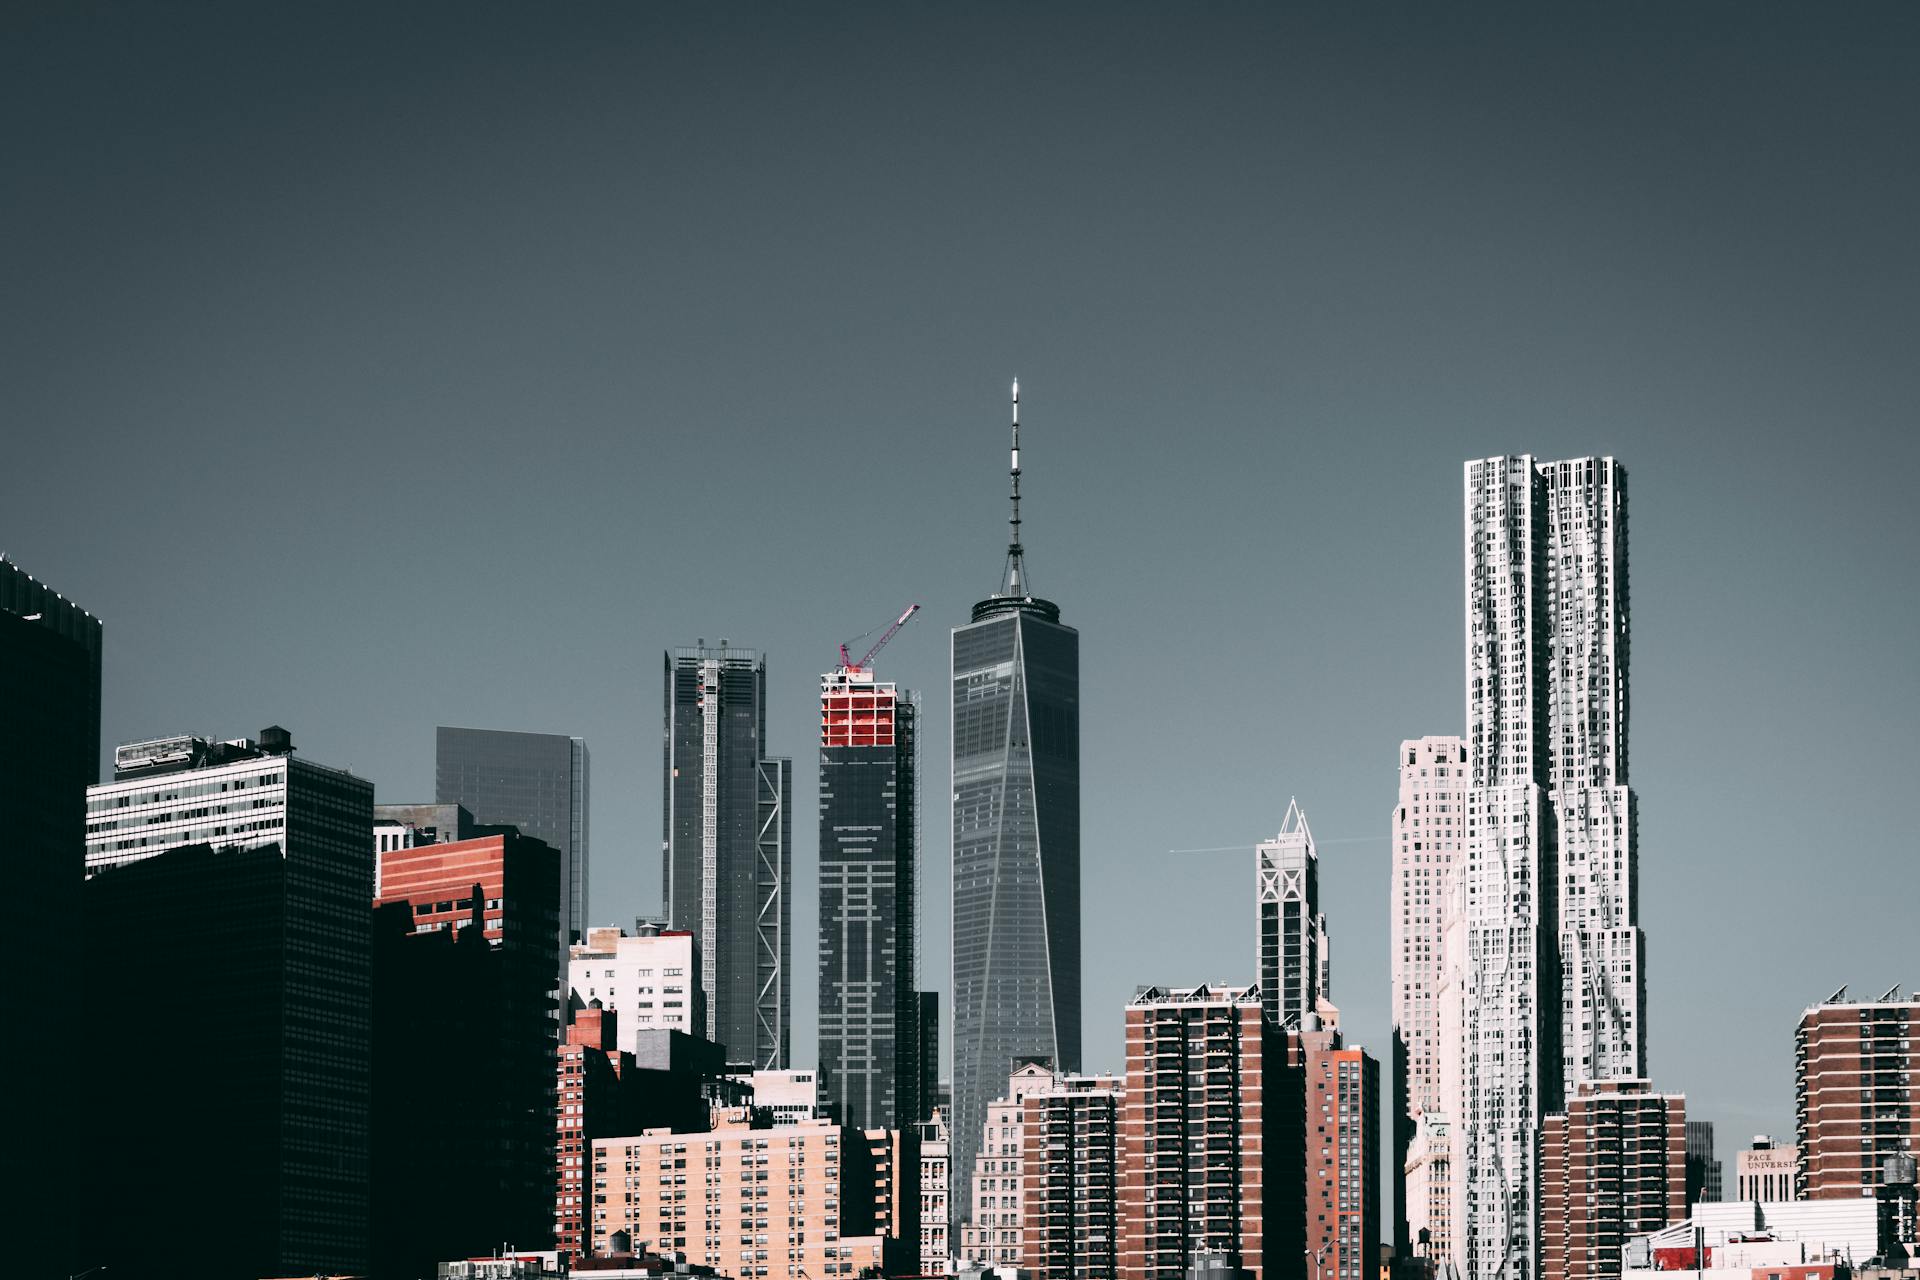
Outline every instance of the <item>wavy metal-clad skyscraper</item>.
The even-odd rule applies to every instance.
[[[952,631],[953,975],[954,1058],[950,1204],[967,1207],[988,1102],[1000,1095],[1017,1059],[1043,1056],[1060,1072],[1078,1071],[1081,1064],[1080,983],[1078,632],[1060,622],[1059,607],[1030,593],[1020,536],[1020,442],[1017,381],[1013,391],[1011,536],[1000,591],[973,606],[971,621]]]
[[[1612,458],[1594,457],[1544,463],[1522,454],[1470,461],[1465,470],[1468,834],[1460,864],[1464,970],[1457,1033],[1460,1072],[1453,1170],[1455,1257],[1472,1280],[1533,1280],[1540,1262],[1538,1138],[1543,1117],[1558,1112],[1580,1083],[1646,1075],[1644,939],[1638,924],[1636,804],[1628,784],[1629,634],[1626,473]]]

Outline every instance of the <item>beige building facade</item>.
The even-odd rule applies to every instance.
[[[890,1241],[876,1225],[874,1210],[877,1186],[870,1143],[865,1134],[817,1119],[768,1128],[752,1128],[749,1110],[719,1112],[716,1129],[703,1134],[651,1130],[638,1136],[594,1140],[592,1247],[607,1252],[614,1231],[624,1231],[658,1251],[683,1251],[688,1261],[741,1280],[781,1277],[793,1280],[827,1280],[886,1265]]]

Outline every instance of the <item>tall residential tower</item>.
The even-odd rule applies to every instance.
[[[973,1166],[987,1109],[1020,1059],[1041,1056],[1063,1074],[1079,1071],[1081,1053],[1078,632],[1061,624],[1058,606],[1031,593],[1020,540],[1018,383],[1014,385],[1011,536],[1000,591],[973,606],[971,621],[952,631],[953,1013],[954,1065],[951,1139],[954,1205],[969,1205]]]
[[[1431,1257],[1451,1259],[1452,1233],[1449,1216],[1436,1210],[1449,1199],[1452,1103],[1443,1092],[1445,1051],[1440,1031],[1440,993],[1445,975],[1444,920],[1447,887],[1466,836],[1466,748],[1460,737],[1432,736],[1400,743],[1399,794],[1392,820],[1391,986],[1392,990],[1395,1152],[1403,1177],[1396,1179],[1395,1236],[1396,1251],[1404,1255],[1425,1229]]]
[[[1635,802],[1628,786],[1628,592],[1626,474],[1610,457],[1543,463],[1524,454],[1473,461],[1464,466],[1468,824],[1460,874],[1466,958],[1459,1012],[1461,1113],[1455,1131],[1459,1264],[1472,1278],[1535,1276],[1540,1256],[1537,1154],[1542,1121],[1578,1083],[1645,1076],[1643,939],[1638,924]]]
[[[790,1037],[791,829],[792,761],[766,755],[766,662],[756,651],[729,648],[724,640],[719,648],[685,648],[666,654],[664,676],[663,894],[669,929],[690,931],[698,941],[707,1012],[706,1038],[724,1044],[733,1062],[750,1061],[757,1069],[787,1067]]]

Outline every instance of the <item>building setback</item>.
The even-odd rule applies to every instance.
[[[1325,917],[1320,908],[1317,853],[1303,812],[1291,798],[1278,836],[1256,847],[1257,879],[1257,922],[1259,942],[1259,982],[1268,1018],[1281,1028],[1297,1030],[1318,1013],[1328,996],[1330,962]]]
[[[10,895],[16,906],[9,928],[8,959],[0,979],[5,1024],[21,1036],[44,1022],[49,995],[70,984],[71,951],[83,936],[80,897],[85,865],[86,789],[98,776],[101,623],[5,560],[0,560],[0,726],[0,806],[8,825]],[[80,1200],[77,1190],[79,1147],[72,1139],[71,1118],[84,1112],[79,1083],[72,1072],[56,1070],[35,1074],[35,1104],[13,1107],[7,1142],[17,1151],[33,1153],[33,1175],[11,1179],[10,1216],[34,1229],[16,1233],[18,1264],[31,1273],[70,1274],[94,1263],[75,1252]]]
[[[1022,1250],[1019,1266],[1038,1280],[1118,1280],[1120,1155],[1119,1135],[1123,1086],[1119,1078],[1102,1076],[1067,1076],[1026,1094],[1022,1102],[1021,1176]]]
[[[1656,1094],[1644,1079],[1582,1083],[1567,1101],[1566,1112],[1547,1117],[1543,1126],[1541,1166],[1542,1280],[1614,1280],[1621,1275],[1623,1251],[1630,1235],[1658,1231],[1687,1217],[1686,1184],[1687,1143],[1684,1096]]]
[[[1304,1097],[1298,1043],[1264,1017],[1261,991],[1252,987],[1144,988],[1126,1008],[1126,1077],[1121,1139],[1122,1157],[1120,1274],[1128,1280],[1183,1280],[1195,1249],[1219,1253],[1258,1280],[1303,1275]]]
[[[1445,909],[1448,887],[1466,837],[1466,747],[1459,736],[1430,736],[1400,743],[1398,800],[1392,814],[1392,864],[1390,935],[1393,1040],[1395,1153],[1403,1175],[1394,1180],[1394,1239],[1396,1255],[1407,1256],[1421,1229],[1428,1231],[1427,1255],[1442,1261],[1452,1259],[1452,1229],[1448,1212],[1453,1101],[1445,1096],[1440,996],[1445,979]]]
[[[166,1045],[167,1053],[145,1055],[137,1073],[103,1060],[87,1111],[96,1150],[114,1150],[114,1159],[91,1162],[87,1203],[115,1206],[94,1223],[96,1253],[131,1254],[205,1216],[207,1187],[221,1187],[218,1245],[195,1258],[201,1274],[219,1279],[366,1272],[368,1261],[369,994],[372,869],[372,784],[293,755],[290,734],[274,727],[258,743],[178,738],[120,748],[114,781],[87,789],[90,877],[85,888],[87,990],[109,993],[118,1031],[130,1044]]]
[[[374,1265],[377,1274],[418,1274],[439,1259],[468,1255],[508,1239],[529,1248],[544,1248],[552,1226],[555,1022],[551,986],[557,963],[561,854],[550,845],[509,828],[467,840],[388,850],[378,855],[382,894],[374,901],[372,1202]]]
[[[890,683],[877,682],[870,669],[844,666],[822,676],[819,775],[819,1084],[822,1105],[840,1121],[858,1128],[909,1128],[923,1117],[920,1007],[916,989],[917,845],[917,786],[916,703]]]
[[[1043,1060],[1027,1060],[1013,1069],[1002,1095],[989,1104],[983,1128],[974,1145],[974,1165],[967,1183],[971,1197],[970,1210],[960,1230],[960,1256],[964,1261],[999,1267],[1019,1267],[1022,1254],[1023,1204],[1022,1158],[1025,1147],[1025,1098],[1029,1093],[1049,1087],[1056,1077]]]
[[[1014,387],[1011,535],[999,592],[973,606],[971,619],[951,634],[953,885],[952,902],[954,1063],[951,1123],[955,1204],[970,1205],[970,1180],[987,1107],[1019,1060],[1039,1056],[1064,1073],[1078,1071],[1081,1058],[1079,648],[1077,631],[1061,624],[1058,605],[1032,595],[1020,537],[1018,383]]]
[[[593,1141],[593,1251],[608,1252],[613,1232],[620,1231],[738,1280],[764,1280],[767,1276],[805,1280],[855,1276],[868,1267],[887,1268],[901,1260],[902,1250],[876,1229],[874,1213],[876,1175],[866,1135],[823,1119],[772,1128],[753,1126],[746,1111],[724,1112],[711,1133],[678,1133],[655,1129],[637,1136],[613,1136]]]
[[[1897,986],[1872,1002],[1850,1003],[1843,986],[1832,998],[1803,1012],[1796,1034],[1796,1106],[1799,1146],[1796,1199],[1873,1196],[1881,1183],[1884,1160],[1920,1150],[1920,1109],[1911,1080],[1920,1067],[1920,991],[1902,1001]]]
[[[1637,922],[1637,817],[1628,772],[1628,616],[1626,471],[1608,457],[1544,463],[1523,455],[1471,461],[1464,467],[1468,824],[1460,871],[1464,940],[1457,1029],[1460,1076],[1453,1139],[1454,1261],[1473,1278],[1539,1265],[1538,1155],[1542,1118],[1560,1110],[1567,1090],[1583,1081],[1645,1076],[1644,941]]]
[[[580,940],[589,918],[588,850],[590,787],[590,757],[584,738],[553,734],[441,726],[436,729],[436,802],[464,806],[481,826],[509,825],[559,851],[558,881],[560,898],[557,940],[557,988],[564,990],[567,947]]]
[[[632,935],[616,927],[589,928],[585,942],[570,949],[568,1006],[573,1015],[597,1001],[605,1008],[620,1012],[621,1048],[637,1052],[638,1038],[650,1030],[667,1029],[704,1038],[708,1023],[700,953],[692,932],[663,928],[655,921],[638,920]]]
[[[663,701],[663,895],[669,929],[690,931],[698,941],[706,998],[708,1039],[725,1045],[736,1059],[761,1069],[789,1066],[791,998],[791,760],[766,755],[766,662],[756,651],[730,648],[724,640],[719,648],[681,648],[665,655]]]

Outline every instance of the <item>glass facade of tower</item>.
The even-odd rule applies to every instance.
[[[915,989],[917,825],[915,703],[864,672],[843,670],[823,677],[819,795],[820,909],[819,994],[819,1099],[841,1123],[859,1129],[908,1128],[922,1119],[919,1003]]]
[[[1078,1072],[1081,1060],[1080,989],[1078,632],[1058,622],[1058,609],[1042,600],[1002,596],[977,604],[971,622],[952,631],[953,780],[953,1018],[954,1054],[952,1143],[955,1204],[968,1204],[971,1178],[988,1102],[999,1095],[1019,1058],[1043,1056],[1060,1072]]]
[[[765,756],[766,661],[758,652],[742,649],[701,647],[675,650],[665,656],[663,747],[663,897],[670,929],[691,931],[698,941],[707,1000],[707,1037],[725,1046],[732,1062],[750,1062],[759,1069],[784,1069],[789,1062],[792,760]]]
[[[436,732],[436,803],[465,805],[480,825],[510,825],[560,851],[560,981],[564,990],[567,944],[584,939],[588,923],[588,843],[589,755],[584,739],[562,735],[440,726]]]

